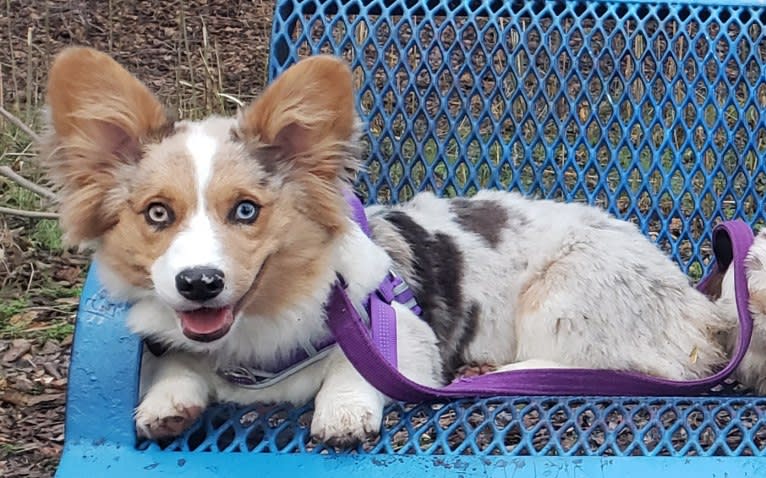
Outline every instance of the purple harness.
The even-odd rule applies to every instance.
[[[339,276],[326,305],[328,325],[332,334],[316,347],[303,348],[289,364],[279,366],[279,370],[256,371],[243,367],[229,368],[218,372],[231,381],[245,387],[262,388],[281,380],[321,358],[337,343],[360,374],[371,384],[390,398],[411,403],[435,399],[474,396],[531,395],[684,395],[707,392],[725,380],[739,365],[749,345],[752,333],[752,320],[748,307],[749,298],[744,263],[746,255],[753,241],[752,231],[742,220],[722,222],[714,229],[713,240],[717,272],[722,273],[730,266],[734,268],[735,298],[741,332],[731,361],[722,369],[710,377],[688,381],[674,381],[633,372],[586,369],[543,369],[500,372],[469,378],[462,378],[442,388],[427,387],[409,380],[397,370],[396,315],[392,303],[397,302],[407,306],[419,316],[420,310],[410,289],[394,273],[389,273],[376,291],[372,293],[362,307],[355,306],[347,296],[345,280]],[[370,231],[362,203],[349,191],[346,196],[356,222],[369,237]],[[702,290],[708,282],[710,275],[697,286]]]
[[[395,302],[405,305],[417,315],[421,315],[421,310],[416,301],[413,293],[400,277],[393,272],[389,272],[378,287],[356,311],[356,317],[364,322],[364,326],[369,332],[383,357],[397,367],[396,330],[396,317],[391,304]],[[236,365],[219,369],[218,374],[233,384],[252,389],[260,389],[268,387],[283,380],[323,358],[332,350],[337,343],[334,332],[319,341],[295,350],[292,355],[270,367]],[[340,286],[345,288],[345,282]]]

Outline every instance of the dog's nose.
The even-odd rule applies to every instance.
[[[224,272],[215,268],[197,267],[183,270],[177,274],[175,280],[177,289],[180,294],[187,299],[199,302],[205,301],[213,298],[219,295],[224,287]]]

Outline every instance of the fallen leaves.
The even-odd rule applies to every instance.
[[[3,477],[18,476],[47,477],[52,475],[62,447],[64,438],[64,408],[67,382],[66,373],[69,362],[69,346],[72,340],[62,341],[42,338],[28,339],[0,340],[0,350],[2,354],[0,361],[0,463],[7,464],[7,469],[0,468]]]

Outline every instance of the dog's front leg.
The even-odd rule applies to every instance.
[[[210,387],[211,379],[206,378],[204,363],[190,354],[170,352],[159,358],[145,352],[142,369],[142,399],[135,413],[136,427],[139,436],[155,439],[177,436],[189,427],[201,414],[210,402],[212,391]]]
[[[327,358],[326,375],[322,385],[315,399],[315,409],[311,426],[311,434],[331,446],[348,447],[379,433],[386,398],[364,379],[354,368],[341,351],[337,349]]]

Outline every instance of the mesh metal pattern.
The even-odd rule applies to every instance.
[[[343,55],[351,62],[358,90],[358,109],[367,123],[368,165],[357,186],[369,203],[392,203],[408,199],[416,191],[433,190],[442,195],[469,195],[481,187],[519,190],[528,195],[599,204],[618,216],[635,222],[696,278],[707,269],[712,225],[722,218],[740,217],[758,226],[763,220],[766,83],[766,10],[733,6],[612,2],[490,2],[283,0],[276,3],[270,72],[272,78],[302,56],[322,51]],[[527,398],[468,400],[414,406],[395,404],[387,409],[381,438],[359,446],[357,453],[417,455],[604,455],[737,456],[766,454],[766,399],[730,395],[686,399],[584,398]],[[143,442],[145,450],[336,453],[309,438],[311,408],[221,406],[211,410],[187,434],[169,443]]]
[[[734,399],[718,397],[688,399],[584,398],[536,398],[465,400],[409,406],[394,404],[386,410],[381,437],[358,446],[357,453],[413,455],[498,455],[521,456],[529,455],[616,456],[766,456],[766,419],[763,414],[766,400],[751,397]],[[223,406],[210,412],[185,435],[168,444],[144,443],[144,449],[161,448],[171,451],[263,452],[333,454],[337,451],[310,438],[311,408]]]
[[[697,278],[706,270],[711,226],[720,218],[740,217],[754,224],[763,220],[764,165],[759,159],[766,149],[763,113],[766,102],[766,37],[764,31],[766,12],[741,7],[617,2],[494,2],[382,1],[358,2],[305,0],[279,2],[274,24],[270,72],[271,78],[304,55],[321,52],[343,55],[352,65],[358,89],[358,108],[367,125],[369,157],[358,187],[370,202],[387,203],[407,200],[414,192],[429,189],[445,195],[470,195],[480,187],[521,190],[524,194],[599,204],[618,216],[632,220],[678,260],[686,272]]]

